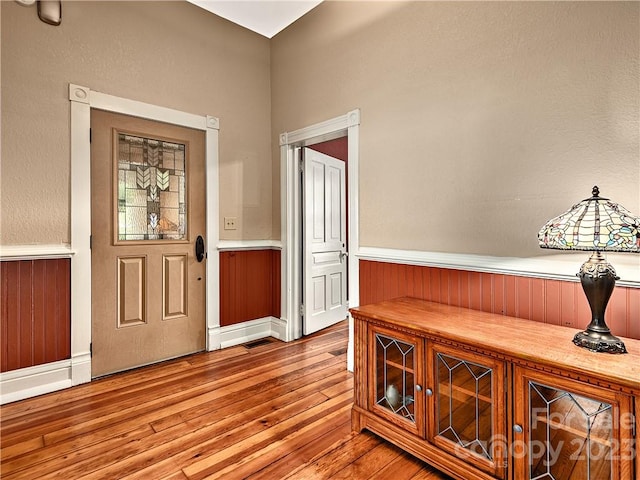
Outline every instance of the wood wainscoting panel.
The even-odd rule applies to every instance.
[[[629,290],[627,293],[627,308],[628,316],[627,320],[628,336],[632,338],[636,338],[640,339],[640,292],[636,292],[632,294]],[[640,415],[637,415],[638,419],[640,423]],[[635,311],[635,314],[631,313]],[[640,406],[640,400],[638,402]],[[640,412],[638,408],[637,412]],[[638,456],[639,460],[640,456]],[[639,468],[638,472],[640,472]]]
[[[471,288],[469,275],[464,271],[459,271],[457,286],[459,290],[459,305],[468,308],[470,307],[470,292]],[[431,301],[436,301],[434,296]],[[437,270],[442,270],[440,269],[434,269]]]
[[[574,328],[585,328],[592,317],[588,303],[579,281],[567,281],[542,278],[460,270],[365,260],[360,260],[360,304],[365,305],[403,296],[410,296],[436,302]],[[640,288],[617,286],[608,304],[605,319],[614,334],[619,336],[640,339]]]
[[[516,310],[518,318],[531,319],[531,301],[532,303],[531,294],[533,279],[529,277],[516,277]]]
[[[272,292],[271,311],[271,316],[278,318],[280,318],[281,312],[281,250],[271,250],[272,260],[272,265],[271,288]]]
[[[220,252],[220,310],[221,326],[227,326],[271,316],[280,318],[280,250],[264,249],[261,250],[248,250],[226,251]]]
[[[532,278],[531,291],[531,320],[540,322],[544,322],[545,318],[545,283]]]
[[[557,280],[548,280],[545,284],[545,297],[544,297],[546,309],[545,310],[545,322],[551,324],[561,325],[561,311],[560,307],[561,301],[561,281]]]
[[[70,259],[7,260],[0,262],[1,306],[1,343],[0,370],[4,372],[62,360],[70,358],[71,333],[70,316]]]
[[[504,295],[505,301],[503,314],[509,316],[517,316],[516,288],[517,286],[516,277],[509,275],[505,275],[504,282]]]
[[[628,289],[618,287],[615,288],[609,301],[605,315],[607,324],[613,332],[628,332],[622,336],[631,336],[629,332],[631,324],[640,322],[640,309],[635,310],[636,317],[635,321],[631,321],[631,310],[629,310],[628,300],[630,297]],[[577,318],[585,318],[587,314],[590,317],[590,309],[585,307],[585,311]],[[582,328],[580,326],[576,328]]]
[[[493,274],[491,277],[491,290],[493,294],[492,297],[492,312],[500,313],[504,313],[506,301],[504,292],[506,283],[505,275],[501,274]]]
[[[576,283],[561,281],[560,284],[561,298],[560,309],[560,325],[575,328],[579,328],[576,324],[576,303],[577,299],[576,294]]]

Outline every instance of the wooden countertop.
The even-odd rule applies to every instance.
[[[388,301],[362,306],[350,310],[354,317],[363,316],[395,326],[419,331],[428,336],[436,337],[495,352],[509,358],[517,363],[529,364],[575,374],[595,380],[599,383],[615,383],[640,395],[640,340],[622,338],[629,353],[625,354],[596,353],[574,345],[571,340],[579,330],[453,306],[412,298],[405,297]],[[586,326],[590,319],[585,319]]]

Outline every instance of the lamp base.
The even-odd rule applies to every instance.
[[[608,332],[603,333],[586,330],[576,334],[573,339],[573,343],[578,346],[595,352],[616,353],[620,354],[627,353],[626,347],[620,339]]]
[[[595,352],[616,353],[627,353],[624,343],[612,334],[605,321],[605,310],[618,278],[614,269],[606,260],[599,251],[595,251],[583,265],[577,275],[580,279],[585,294],[589,303],[592,315],[591,321],[584,331],[575,335],[573,343],[578,346]]]

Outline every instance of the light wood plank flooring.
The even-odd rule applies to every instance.
[[[444,479],[448,478],[371,433],[353,434],[350,427],[353,376],[346,371],[347,323],[343,322],[322,332],[288,344],[271,339],[208,353],[202,353],[115,375],[73,388],[6,405],[1,408],[1,480],[62,478],[66,479],[236,479],[390,479],[397,480]]]

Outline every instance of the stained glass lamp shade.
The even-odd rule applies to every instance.
[[[605,321],[605,310],[618,278],[614,269],[600,253],[604,251],[640,253],[640,218],[634,215],[623,207],[605,198],[599,197],[599,190],[596,185],[592,191],[592,196],[571,207],[568,211],[548,221],[538,232],[539,247],[563,250],[582,250],[594,252],[587,262],[583,264],[578,275],[591,309],[592,318],[586,330],[575,335],[573,341],[577,346],[600,352],[617,353],[626,353],[626,348],[623,342],[612,334]]]

